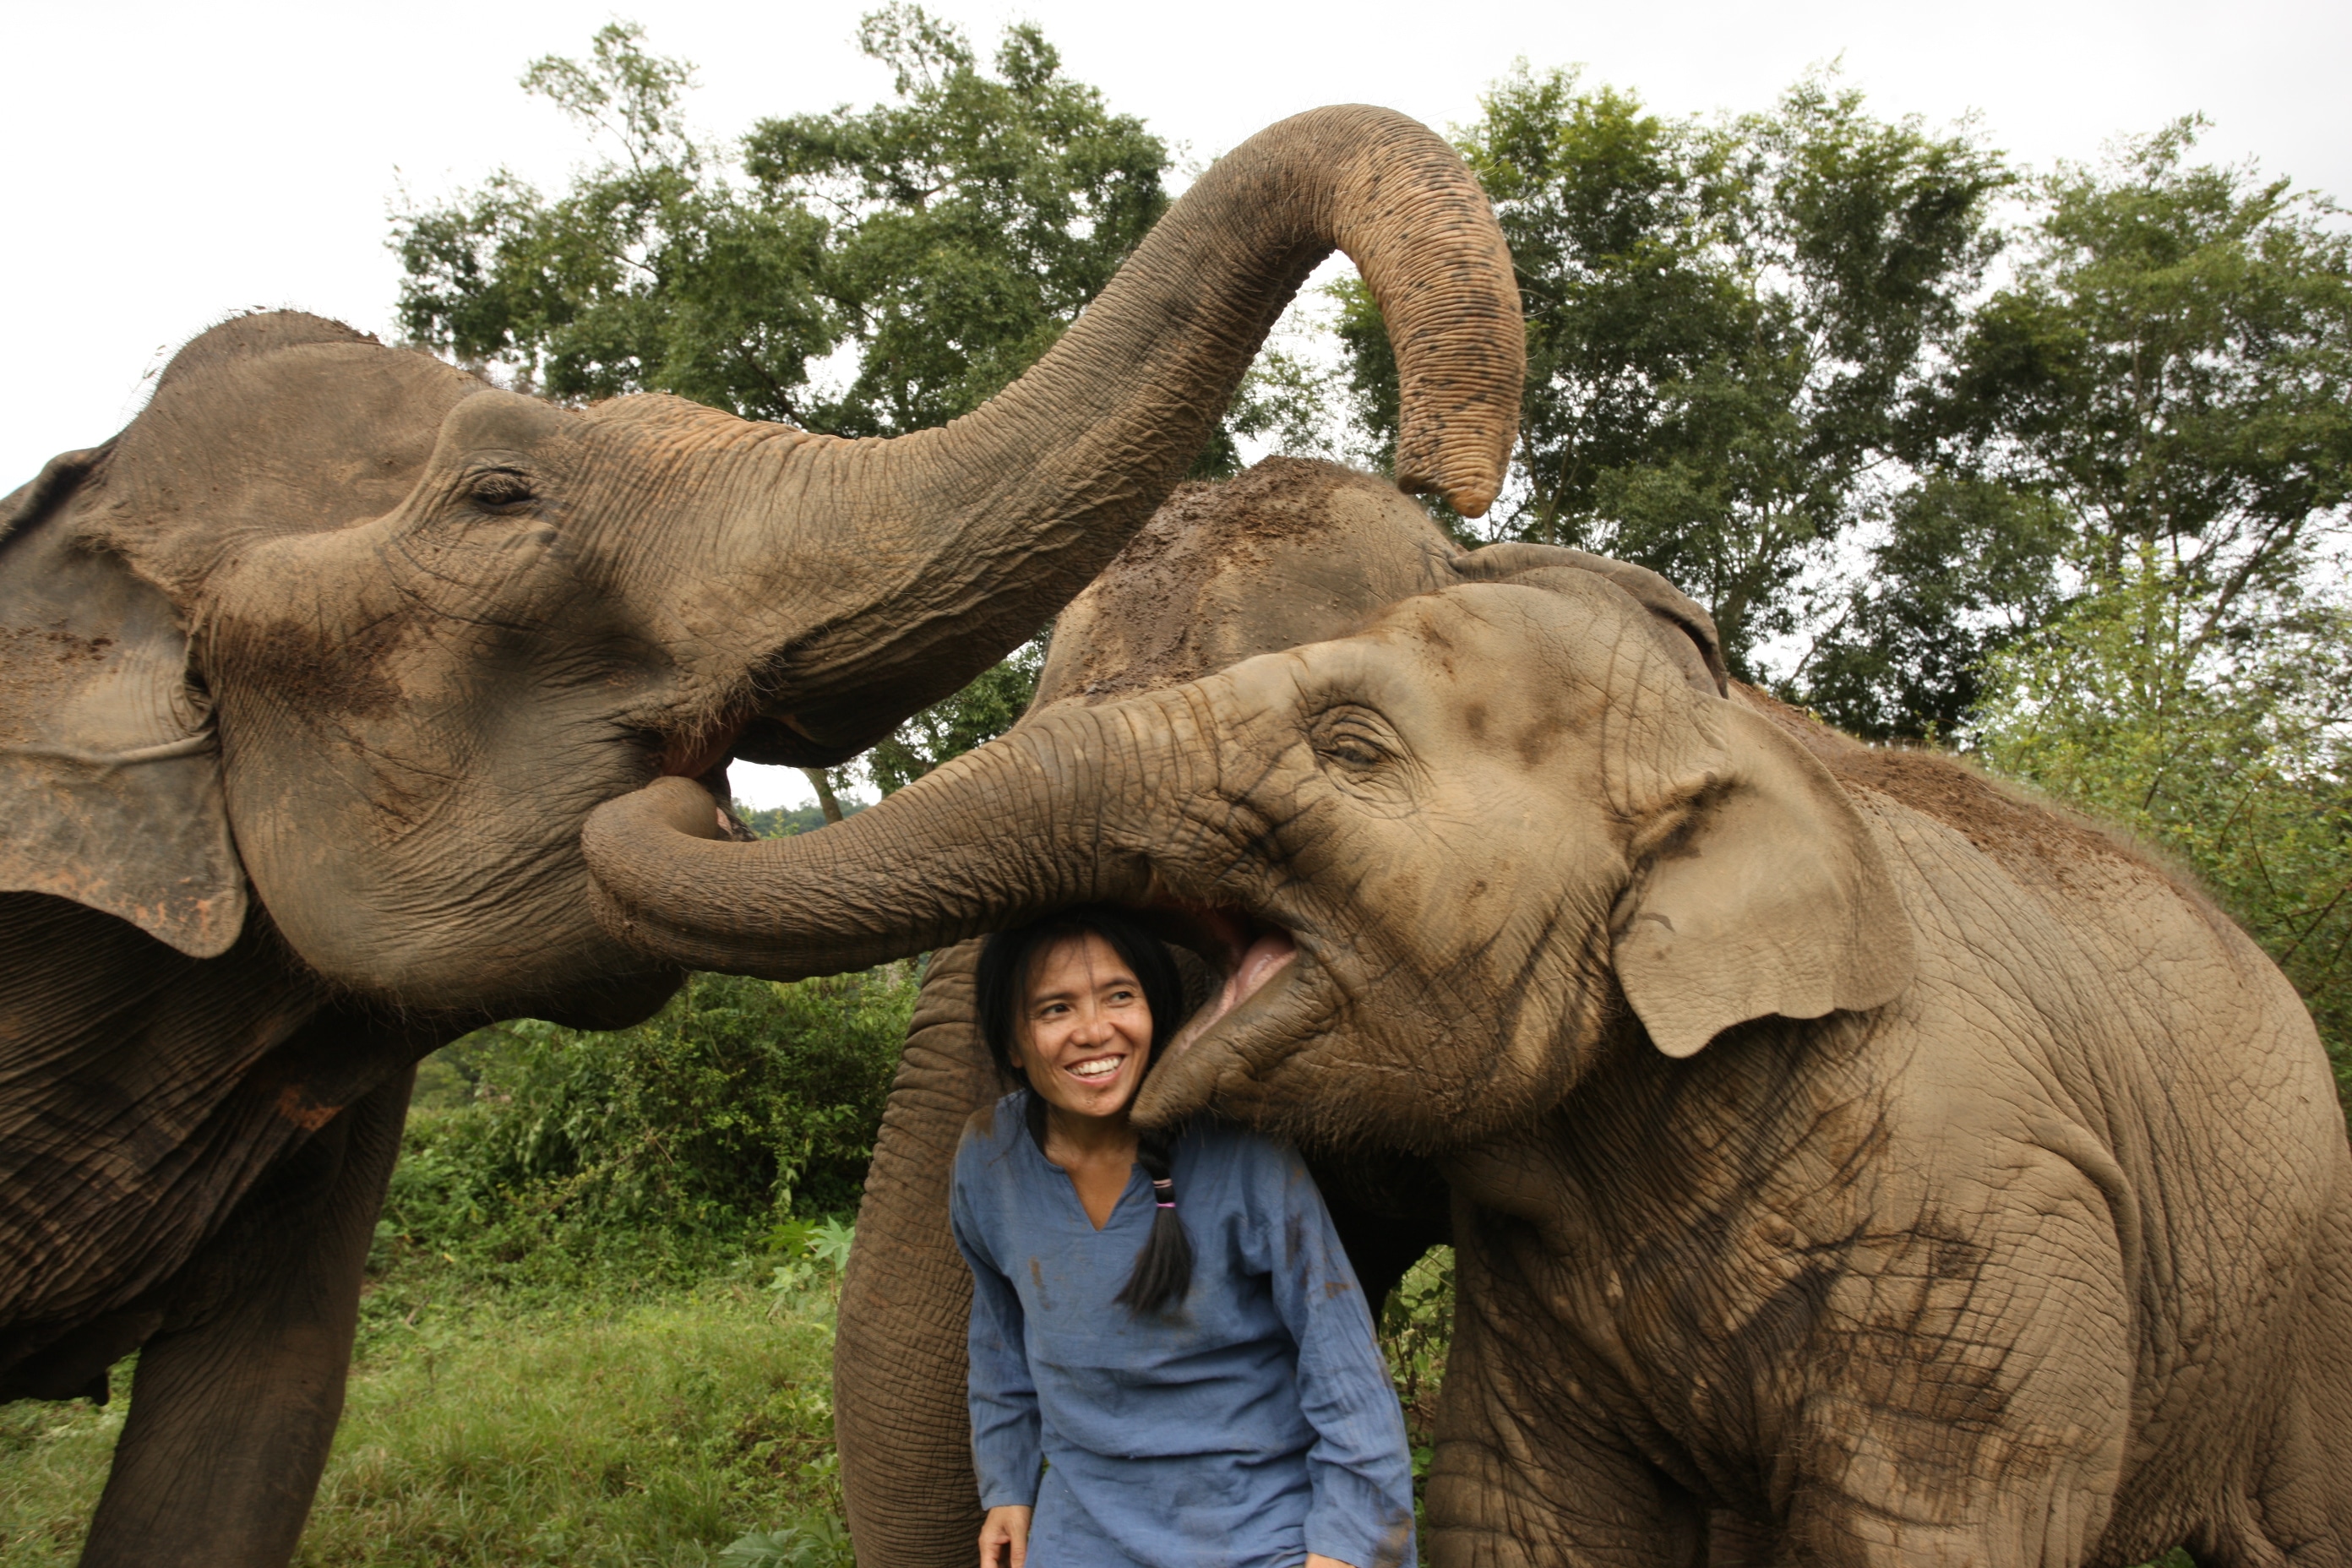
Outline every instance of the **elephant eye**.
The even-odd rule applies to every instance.
[[[1313,747],[1323,761],[1357,770],[1375,768],[1391,760],[1393,754],[1374,725],[1362,715],[1343,711],[1325,715],[1314,729]]]
[[[468,491],[472,500],[478,504],[489,507],[511,506],[532,499],[532,490],[527,476],[511,470],[493,469],[476,475],[469,481]]]

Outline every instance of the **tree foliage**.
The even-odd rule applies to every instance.
[[[1948,381],[1958,455],[2017,497],[2042,497],[2064,521],[2075,589],[2039,626],[1990,658],[1976,735],[1990,763],[2141,834],[2186,862],[2281,964],[2308,1002],[2342,1073],[2352,1064],[2352,613],[2342,590],[2352,458],[2352,246],[2333,206],[2251,170],[2192,164],[2196,121],[2125,143],[2104,166],[2063,168],[2045,184],[2043,212],[2018,279],[1979,310]]]
[[[2154,136],[2128,142],[2105,167],[2066,166],[2046,184],[2046,206],[2018,279],[1977,311],[1951,376],[1949,414],[1975,466],[2021,490],[2053,496],[2066,508],[2107,579],[2133,560],[2158,562],[2200,608],[2189,637],[2193,649],[2226,634],[2242,601],[2297,579],[2318,531],[2341,519],[2352,488],[2352,237],[2329,225],[2338,210],[2250,169],[2189,164],[2198,122],[2183,120]]]
[[[566,399],[663,390],[751,416],[845,436],[893,434],[942,423],[992,396],[1049,347],[1165,208],[1166,148],[1133,118],[1110,113],[1097,90],[1063,76],[1057,54],[1033,26],[1009,27],[989,70],[959,31],[912,5],[894,5],[862,19],[859,46],[894,73],[895,102],[762,121],[730,153],[698,141],[683,115],[691,67],[648,52],[640,27],[616,21],[597,32],[588,61],[549,57],[532,64],[522,83],[595,134],[607,154],[552,199],[503,170],[477,190],[398,217],[393,243],[404,264],[403,325],[417,340]],[[835,354],[855,362],[845,384],[826,384],[816,370]]]
[[[782,984],[730,975],[698,975],[652,1020],[626,1030],[588,1034],[528,1019],[475,1032],[432,1058],[433,1086],[419,1100],[435,1112],[415,1129],[385,1204],[393,1234],[494,1263],[558,1267],[585,1259],[692,1270],[791,1215],[844,1212],[856,1206],[918,984],[906,965],[890,965],[866,974]]]
[[[872,13],[861,24],[860,47],[893,69],[897,103],[763,121],[745,141],[745,167],[765,205],[793,204],[825,215],[830,226],[824,280],[856,348],[859,371],[847,390],[824,409],[824,426],[844,434],[893,434],[943,423],[992,397],[1048,348],[1165,210],[1166,147],[1131,117],[1109,113],[1097,90],[1063,77],[1057,54],[1033,25],[1010,26],[988,75],[960,32],[909,5]]]
[[[2092,582],[2111,583],[2155,560],[2198,610],[2187,656],[2259,635],[2271,598],[2307,576],[2315,545],[2342,525],[2352,461],[2352,252],[2331,206],[2248,169],[2192,165],[2196,121],[2181,121],[2152,137],[2126,142],[2104,166],[2068,166],[2041,184],[2013,280],[1976,307],[1934,394],[1929,478],[1898,502],[1890,536],[1819,644],[1809,697],[1848,726],[1876,734],[1949,733],[1978,697],[1990,654],[2063,600],[2054,566],[2075,558]],[[1969,500],[1979,522],[1935,550],[1915,551],[1921,509],[1940,493]]]
[[[1003,734],[1019,719],[1033,699],[1045,654],[1045,640],[1040,637],[987,671],[954,697],[919,712],[862,758],[860,765],[879,793],[887,795],[945,762]]]

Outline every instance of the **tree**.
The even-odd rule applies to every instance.
[[[866,772],[880,794],[887,795],[951,758],[1003,734],[1019,719],[1033,699],[1046,649],[1046,639],[1040,636],[984,673],[954,698],[921,711],[868,752],[864,760]]]
[[[894,5],[863,18],[860,47],[893,70],[896,103],[761,121],[731,161],[688,132],[681,110],[692,68],[646,51],[642,28],[617,21],[598,31],[586,63],[550,56],[532,64],[522,83],[599,136],[612,153],[551,200],[505,171],[444,205],[401,214],[392,240],[404,267],[402,324],[418,341],[564,399],[663,390],[751,416],[840,435],[892,434],[941,423],[991,397],[1045,350],[1164,210],[1165,147],[1130,117],[1110,114],[1095,89],[1062,76],[1057,55],[1033,26],[1009,27],[990,74],[958,31],[912,5]],[[812,365],[846,349],[857,367],[844,387],[812,385]]]
[[[2247,167],[2189,166],[2199,121],[2189,119],[2124,145],[2105,168],[2065,165],[2045,185],[2046,208],[2021,277],[1977,312],[1949,380],[1947,416],[1961,458],[2021,491],[2048,495],[2068,512],[2103,580],[2117,579],[2129,563],[2157,560],[2199,610],[2188,635],[2191,655],[2231,637],[2241,608],[2300,578],[2321,535],[2342,525],[2352,489],[2352,237],[2335,226],[2342,209]]]
[[[2191,165],[2197,121],[2186,120],[2122,147],[2103,167],[2065,166],[2044,185],[2044,211],[2019,278],[1979,310],[1947,383],[1952,451],[2020,497],[2042,497],[2063,521],[2077,591],[2044,625],[1990,658],[1974,738],[1990,763],[2138,833],[2181,858],[2281,964],[2310,1005],[2346,1083],[2352,1075],[2352,618],[2342,592],[2352,467],[2352,245],[2336,207],[2251,169]]]
[[[1918,440],[1916,404],[1997,245],[1988,208],[2012,180],[2000,159],[1964,133],[1944,136],[1869,117],[1860,94],[1819,78],[1798,83],[1772,111],[1714,123],[1661,119],[1621,90],[1581,89],[1574,72],[1522,70],[1490,91],[1461,146],[1496,206],[1515,258],[1528,316],[1529,376],[1513,482],[1490,533],[1591,548],[1655,567],[1710,606],[1735,667],[1748,671],[1754,645],[1797,624],[1799,574],[1866,517]],[[1381,438],[1394,432],[1394,374],[1374,305],[1360,289],[1345,290],[1340,327],[1360,419]]]
[[[731,153],[696,139],[683,117],[692,67],[649,52],[641,27],[617,21],[598,31],[585,62],[550,56],[532,64],[521,81],[597,137],[606,155],[552,199],[502,170],[476,190],[397,216],[392,243],[404,266],[401,321],[415,341],[566,400],[661,390],[754,417],[842,436],[893,435],[943,423],[993,396],[1048,349],[1166,208],[1167,148],[1133,117],[1111,113],[1097,90],[1064,76],[1057,53],[1033,25],[1009,26],[989,70],[960,31],[912,5],[893,4],[861,19],[859,47],[893,71],[892,102],[761,121]],[[1032,691],[1041,655],[1034,647],[915,719],[876,751],[865,768],[884,793],[1010,726]],[[1281,381],[1239,400],[1245,429],[1281,419]],[[1231,435],[1220,430],[1201,472],[1230,472],[1236,465]]]
[[[2042,622],[2063,599],[2060,567],[2073,537],[2063,510],[2046,498],[1961,472],[1932,469],[1879,503],[1877,539],[1864,550],[1862,570],[1828,599],[1827,624],[1815,626],[1807,650],[1778,686],[1781,696],[1801,702],[1848,732],[1874,740],[1950,740],[1961,731],[1982,697],[1989,658]]]

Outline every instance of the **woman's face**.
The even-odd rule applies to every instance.
[[[1139,981],[1113,947],[1097,934],[1058,940],[1036,956],[1017,1021],[1014,1063],[1024,1071],[1031,1086],[1055,1108],[1080,1116],[1107,1117],[1122,1113],[1133,1097],[1148,1065],[1154,1023]]]

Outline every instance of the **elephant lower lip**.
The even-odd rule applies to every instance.
[[[1218,996],[1186,1023],[1167,1047],[1170,1058],[1181,1054],[1209,1030],[1292,964],[1297,956],[1297,945],[1288,932],[1276,927],[1260,930],[1239,952]]]
[[[700,780],[716,771],[721,774],[734,747],[745,728],[748,721],[735,719],[698,737],[672,739],[663,749],[656,762],[661,774]]]

